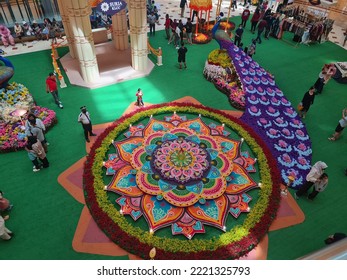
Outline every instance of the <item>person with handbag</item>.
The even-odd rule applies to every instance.
[[[304,119],[311,105],[314,103],[315,93],[316,90],[314,86],[312,86],[304,95],[304,96],[298,107],[299,111],[299,116]]]
[[[34,136],[29,136],[28,139],[28,143],[31,148],[31,151],[33,151],[42,164],[43,169],[44,168],[48,168],[49,166],[49,164],[48,159],[47,159],[45,150],[40,141]]]
[[[48,153],[48,146],[47,141],[44,134],[45,130],[45,127],[43,123],[40,119],[36,118],[35,115],[31,114],[29,114],[28,117],[28,119],[25,124],[25,134],[26,134],[28,138],[32,136],[33,136],[38,139],[41,143],[46,153],[47,151]]]
[[[312,167],[306,177],[306,181],[305,182],[294,194],[295,199],[299,199],[299,197],[305,194],[307,194],[308,191],[313,185],[318,184],[322,181],[321,176],[325,173],[325,169],[328,167],[326,163],[322,161],[317,161]]]

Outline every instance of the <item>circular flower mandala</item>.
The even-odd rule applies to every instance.
[[[183,106],[171,103],[171,107],[152,106],[115,122],[96,142],[97,147],[92,148],[85,170],[85,186],[86,201],[96,222],[112,240],[132,253],[148,259],[148,251],[155,246],[157,250],[157,258],[168,259],[195,258],[197,253],[202,258],[211,258],[208,252],[214,252],[216,258],[238,258],[252,249],[266,232],[278,208],[279,190],[279,175],[273,163],[270,168],[268,164],[272,159],[265,156],[256,142],[252,131],[246,131],[238,120],[231,121],[229,117],[218,111],[195,105]],[[171,227],[171,236],[159,237],[153,233],[165,227]],[[247,216],[243,224],[227,222],[227,218],[237,219],[242,213]],[[106,174],[113,177],[108,184],[100,173],[102,166],[106,169]],[[197,234],[215,237],[204,237],[203,246],[200,240],[191,239]],[[183,240],[175,239],[174,235],[182,235],[189,239],[189,245]],[[247,145],[256,154],[257,159],[246,150],[241,149]],[[144,218],[148,226],[138,226],[137,221]],[[251,195],[249,191],[260,187],[261,191]],[[208,232],[214,227],[221,231],[217,234]],[[162,118],[152,117],[152,114],[164,114]],[[253,199],[258,199],[251,208],[249,203]],[[116,194],[115,203],[109,198]],[[190,115],[184,116],[185,111]]]

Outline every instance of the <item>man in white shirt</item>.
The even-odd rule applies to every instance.
[[[87,142],[90,142],[88,135],[89,133],[89,136],[95,136],[97,135],[93,133],[92,128],[92,124],[90,119],[90,115],[86,108],[86,106],[82,106],[81,108],[80,106],[81,112],[78,117],[78,123],[79,121],[82,125],[84,131],[84,135]]]

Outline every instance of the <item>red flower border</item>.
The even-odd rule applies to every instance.
[[[281,178],[276,161],[273,157],[265,141],[260,138],[251,127],[244,123],[240,120],[218,110],[200,105],[196,105],[189,103],[184,103],[172,102],[162,104],[154,105],[144,108],[123,116],[111,124],[97,139],[92,147],[85,163],[83,177],[83,185],[86,203],[94,219],[98,225],[109,238],[114,241],[121,247],[130,253],[135,254],[145,259],[149,259],[149,251],[153,248],[145,243],[141,242],[134,237],[129,235],[118,226],[100,207],[97,201],[94,189],[93,164],[96,153],[96,149],[100,146],[107,135],[117,126],[130,117],[142,111],[170,106],[188,106],[208,110],[231,120],[237,124],[242,126],[257,143],[262,148],[268,162],[268,164],[271,168],[270,173],[273,184],[271,195],[269,197],[269,202],[264,214],[256,225],[250,230],[249,234],[240,240],[221,247],[213,251],[209,250],[204,250],[197,252],[170,252],[156,247],[156,259],[237,259],[245,255],[257,245],[268,231],[271,224],[275,218],[278,210],[281,198],[280,191]]]

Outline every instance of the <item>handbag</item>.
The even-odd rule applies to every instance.
[[[302,102],[300,102],[297,107],[297,108],[299,111],[303,110],[304,107],[303,106]]]

